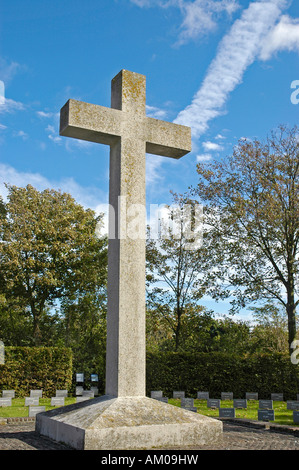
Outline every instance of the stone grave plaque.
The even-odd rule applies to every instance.
[[[15,398],[15,390],[3,390],[2,393],[2,397],[5,398]]]
[[[219,417],[226,418],[235,418],[235,408],[219,408]]]
[[[29,417],[35,417],[38,413],[43,412],[47,409],[46,408],[45,406],[34,406],[30,405],[29,408]]]
[[[76,383],[84,383],[84,373],[76,373]]]
[[[64,406],[64,402],[65,398],[63,397],[52,397],[51,400],[51,406]]]
[[[90,377],[91,382],[96,382],[100,381],[98,379],[98,374],[91,374]]]
[[[181,407],[183,408],[187,408],[194,407],[194,399],[192,398],[181,398]]]
[[[162,402],[167,403],[168,403],[168,397],[158,397],[154,399],[160,401]]]
[[[12,399],[9,397],[5,398],[4,397],[0,398],[0,407],[8,407],[12,406]]]
[[[264,410],[264,409],[267,410],[267,409],[269,410],[273,409],[273,400],[259,400],[259,409]]]
[[[163,397],[163,391],[151,391],[151,398],[155,399]]]
[[[55,396],[58,397],[68,397],[68,390],[56,390]]]
[[[233,403],[234,408],[245,409],[247,408],[247,399],[235,399],[234,398]]]
[[[179,399],[184,398],[185,398],[185,392],[183,391],[173,391],[173,398]]]
[[[233,400],[233,393],[231,392],[221,392],[221,400]]]
[[[94,398],[94,392],[91,390],[83,390],[82,395],[83,396],[89,397],[90,398]]]
[[[99,395],[99,391],[98,387],[94,386],[91,386],[90,389],[91,392],[93,392],[94,396],[98,396]]]
[[[294,423],[299,424],[299,411],[295,410],[293,412],[293,419]]]
[[[39,390],[30,390],[30,397],[37,397],[42,398],[42,390],[38,389]]]
[[[210,399],[209,398],[209,392],[202,391],[198,391],[197,394],[197,399],[204,400]]]
[[[76,403],[80,403],[80,402],[89,400],[91,398],[87,396],[77,396],[76,399]]]
[[[299,401],[287,401],[287,409],[290,410],[299,410]]]
[[[271,393],[271,400],[276,401],[283,401],[283,393]]]
[[[263,421],[274,421],[275,419],[275,414],[273,409],[259,409],[258,412],[258,420]]]
[[[83,390],[83,386],[76,386],[76,390],[75,392],[76,396],[82,396]]]
[[[254,392],[246,392],[246,399],[249,400],[258,400],[258,393]]]
[[[213,399],[209,398],[207,401],[207,407],[212,408],[220,408],[220,399]]]
[[[39,397],[25,397],[25,406],[38,406],[39,404]]]

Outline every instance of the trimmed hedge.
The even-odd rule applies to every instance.
[[[150,396],[150,390],[163,390],[165,396],[172,397],[173,390],[184,390],[187,396],[196,397],[197,391],[209,391],[212,398],[220,398],[222,392],[233,392],[235,398],[245,398],[245,392],[258,392],[261,399],[269,399],[271,393],[283,392],[285,400],[296,400],[296,395],[299,391],[299,365],[292,364],[289,356],[281,354],[241,356],[222,353],[170,353],[164,352],[160,354],[147,353],[147,395]]]
[[[43,396],[48,397],[55,396],[55,389],[65,389],[70,390],[72,383],[72,351],[68,348],[46,347],[11,347],[5,347],[5,363],[0,365],[0,391],[4,389],[12,389],[16,391],[16,397],[25,397],[29,395],[31,389],[43,389]]]

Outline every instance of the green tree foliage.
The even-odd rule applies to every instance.
[[[148,232],[146,256],[147,260],[147,295],[148,307],[154,317],[149,322],[156,331],[160,329],[159,333],[163,339],[164,348],[178,350],[184,348],[184,344],[192,333],[191,325],[194,320],[194,316],[202,315],[206,308],[196,305],[197,301],[204,293],[201,283],[201,274],[204,268],[203,255],[201,249],[194,249],[194,239],[192,230],[186,228],[187,218],[183,212],[184,202],[183,197],[175,195],[174,200],[175,204],[169,207],[168,215],[161,222],[160,236],[152,239],[150,231]],[[191,225],[192,215],[192,210],[189,215]]]
[[[106,239],[98,239],[94,231],[101,218],[95,216],[94,212],[79,205],[69,194],[49,189],[39,192],[29,184],[25,189],[14,186],[8,186],[8,202],[1,205],[0,228],[0,257],[1,267],[0,284],[2,303],[0,303],[0,326],[10,332],[12,343],[17,339],[11,332],[12,325],[16,326],[18,331],[24,327],[27,336],[29,332],[36,346],[50,341],[50,331],[53,339],[59,336],[60,304],[67,299],[69,304],[77,302],[78,298],[83,297],[92,292],[94,296],[105,287],[107,266]],[[21,345],[26,335],[22,336]]]
[[[278,302],[283,306],[288,320],[288,333],[289,349],[296,335],[296,308],[298,304],[298,250],[299,228],[299,145],[297,128],[290,129],[281,127],[264,142],[257,141],[241,140],[231,156],[222,161],[205,164],[198,164],[197,170],[199,178],[198,184],[193,193],[204,205],[205,221],[209,228],[208,234],[214,266],[206,280],[206,286],[210,294],[217,298],[234,296],[233,309],[243,307],[249,302]]]

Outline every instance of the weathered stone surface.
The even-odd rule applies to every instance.
[[[103,396],[89,401],[68,406],[37,415],[36,422],[36,428],[41,434],[68,445],[76,449],[94,450],[135,449],[147,449],[164,446],[199,445],[211,443],[222,434],[222,422],[217,420],[152,399],[145,397],[122,397],[114,398]]]

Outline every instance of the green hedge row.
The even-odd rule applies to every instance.
[[[16,397],[25,397],[29,395],[31,389],[42,389],[44,397],[50,397],[55,396],[55,389],[65,389],[70,390],[72,383],[72,351],[68,348],[44,347],[8,347],[5,347],[5,359],[4,364],[0,364],[0,392],[4,389],[12,389],[16,391]]]
[[[269,399],[271,393],[283,392],[285,400],[296,400],[296,396],[299,392],[299,366],[291,363],[289,356],[281,354],[241,356],[221,353],[180,353],[164,352],[159,354],[147,353],[146,369],[146,392],[149,397],[151,390],[163,390],[165,396],[172,397],[173,390],[184,390],[189,397],[196,397],[197,391],[209,391],[212,398],[220,398],[222,392],[233,392],[235,398],[244,398],[246,392],[259,392],[259,398]],[[18,397],[29,396],[30,389],[43,389],[43,396],[53,397],[56,389],[66,389],[70,391],[74,390],[74,375],[72,357],[72,351],[68,348],[44,347],[35,348],[27,347],[5,347],[5,363],[0,366],[0,392],[4,389],[14,389]],[[104,389],[104,383],[100,383],[100,390]]]
[[[299,366],[291,363],[289,356],[281,354],[242,356],[220,353],[174,353],[152,354],[147,353],[147,395],[150,396],[150,390],[163,390],[165,396],[172,397],[173,390],[182,390],[186,392],[186,396],[196,397],[197,391],[210,391],[210,398],[221,398],[221,392],[233,392],[235,398],[245,398],[245,392],[258,392],[261,399],[270,399],[270,393],[284,393],[284,400],[296,400],[296,396],[299,392]]]

